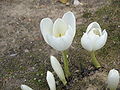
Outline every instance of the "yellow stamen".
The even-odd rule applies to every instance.
[[[98,29],[94,29],[93,31],[95,34],[100,36],[100,33]]]
[[[61,37],[65,34],[60,33],[58,34],[56,34],[55,37]]]

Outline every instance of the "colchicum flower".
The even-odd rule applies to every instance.
[[[56,90],[56,86],[55,81],[53,74],[49,71],[47,71],[47,75],[46,79],[48,83],[50,90]]]
[[[119,77],[119,72],[117,70],[114,69],[110,70],[110,71],[108,75],[108,81],[107,79],[108,88],[111,90],[116,90],[117,87],[119,82],[120,76]]]
[[[89,51],[95,51],[101,48],[105,45],[107,38],[107,34],[106,30],[103,30],[102,32],[100,25],[96,22],[92,22],[87,28],[86,32],[84,34],[81,39],[81,44],[83,47],[85,49]]]
[[[51,19],[49,18],[45,18],[41,20],[40,24],[41,32],[44,38],[44,39],[47,43],[48,44],[55,49],[59,51],[63,51],[69,48],[72,42],[76,32],[76,22],[75,17],[73,13],[69,11],[70,12],[65,13],[62,18],[59,18],[53,23]]]
[[[61,81],[62,81],[65,86],[67,82],[65,78],[63,70],[58,60],[53,56],[52,57],[51,55],[50,60],[52,67],[58,76]]]
[[[21,89],[24,90],[33,90],[33,89],[26,85],[21,85]]]
[[[106,30],[103,30],[102,32],[100,25],[96,22],[92,22],[92,23],[88,25],[90,26],[88,26],[86,31],[82,37],[81,39],[81,43],[82,47],[88,51],[90,51],[91,52],[92,62],[96,68],[97,68],[101,67],[95,56],[94,51],[95,51],[103,47],[105,44],[107,40],[107,34]]]

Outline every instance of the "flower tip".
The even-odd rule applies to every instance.
[[[106,33],[107,35],[106,28],[105,30],[104,28],[103,33]]]
[[[47,76],[50,74],[52,73],[49,71],[47,71]]]
[[[70,11],[66,12],[69,13],[73,13]]]
[[[64,15],[70,15],[74,16],[73,12],[71,11],[66,12]]]
[[[119,74],[119,72],[115,69],[111,69],[109,73],[114,73]]]
[[[91,23],[98,24],[98,23],[99,22],[95,21]]]
[[[95,21],[90,24],[96,26],[94,25],[99,26],[100,26],[98,22]]]
[[[47,81],[53,80],[54,82],[53,78],[54,80],[54,77],[52,73],[53,72],[47,71],[47,76],[46,77]]]
[[[51,55],[50,58],[53,58],[55,56]]]
[[[50,56],[50,61],[55,60],[53,59],[57,59],[53,56]]]
[[[40,25],[43,21],[44,22],[48,20],[52,20],[49,18],[43,18],[40,22]]]
[[[23,89],[25,85],[21,85],[21,89]]]
[[[22,83],[21,88],[23,90],[33,90],[33,89],[26,85],[23,85]]]

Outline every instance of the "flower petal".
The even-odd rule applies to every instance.
[[[86,33],[88,33],[92,30],[94,29],[92,28],[95,28],[99,30],[101,36],[102,33],[100,25],[96,22],[93,22],[89,24],[87,28]]]
[[[65,85],[67,82],[65,78],[65,76],[62,68],[58,60],[53,56],[52,57],[51,55],[50,60],[52,67],[60,79],[63,83]]]
[[[67,24],[64,22],[65,21],[59,18],[54,22],[53,27],[53,35],[57,37],[64,35],[66,32],[66,31],[68,28]]]
[[[88,51],[92,51],[92,44],[87,34],[85,32],[81,39],[81,43],[82,47]]]
[[[74,14],[70,11],[68,11],[68,12],[64,14],[62,18],[67,24],[71,26],[74,31],[74,36],[76,32],[76,20]]]
[[[96,41],[96,43],[94,47],[94,50],[97,50],[103,47],[105,44],[107,40],[107,33],[105,29],[102,33],[103,33],[102,36],[99,37]]]
[[[98,47],[96,46],[97,42],[96,42],[100,37],[100,36],[95,34],[93,30],[92,30],[87,34],[90,41],[89,45],[90,43],[92,47],[92,51],[95,51],[95,47]]]
[[[53,74],[49,71],[47,71],[47,75],[46,79],[48,83],[50,90],[56,90],[56,86],[55,81]]]
[[[48,34],[52,34],[53,30],[52,32],[53,27],[53,23],[51,19],[49,18],[45,18],[41,20],[40,25],[41,32],[43,36],[45,41],[48,43],[48,42],[46,38],[47,33]]]
[[[68,49],[72,43],[73,39],[73,34],[74,34],[72,29],[69,25],[68,28],[68,30],[66,32],[64,36],[60,37],[55,37],[51,35],[47,35],[48,42],[50,46],[59,51],[62,51]]]

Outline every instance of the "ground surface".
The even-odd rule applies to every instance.
[[[51,67],[49,59],[50,55],[55,55],[60,61],[62,65],[63,63],[61,59],[61,53],[52,49],[51,47],[47,45],[42,36],[40,32],[39,26],[39,22],[40,22],[42,18],[48,17],[54,20],[59,17],[62,17],[63,14],[68,11],[72,11],[75,15],[77,20],[77,32],[74,40],[72,45],[69,50],[70,70],[72,73],[72,77],[68,80],[68,84],[64,87],[56,75],[57,90],[104,90],[106,87],[106,82],[108,71],[113,68],[117,69],[120,73],[120,25],[119,21],[120,11],[120,4],[119,0],[114,0],[110,1],[104,0],[81,0],[82,5],[75,7],[71,4],[68,6],[61,4],[61,3],[48,0],[0,0],[0,90],[20,90],[20,85],[23,84],[29,85],[31,87],[35,90],[49,90],[45,77],[46,77],[46,71],[48,70],[53,71]],[[101,49],[97,51],[96,55],[103,68],[97,70],[92,66],[89,53],[85,50],[84,50],[80,44],[80,39],[88,24],[93,21],[97,21],[101,26],[102,28],[107,30],[108,34],[108,40],[105,46]],[[118,90],[120,90],[120,86],[119,84]]]

